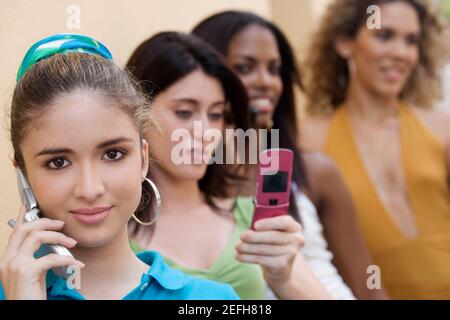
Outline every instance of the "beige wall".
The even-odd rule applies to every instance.
[[[297,58],[301,61],[307,48],[308,42],[313,31],[320,19],[320,17],[326,6],[331,0],[315,0],[309,1],[301,0],[297,1],[281,0],[278,1],[274,0],[271,3],[271,8],[272,18],[282,30],[283,30],[297,55]],[[300,112],[298,113],[299,117],[304,115],[303,111],[304,101],[299,90],[296,91],[297,101],[297,106]]]
[[[298,55],[302,55],[306,47],[311,33],[318,23],[323,12],[326,7],[331,0],[313,0],[309,1],[305,0],[272,0],[270,4],[272,18],[285,33]]]
[[[167,30],[189,31],[196,22],[212,13],[226,9],[241,9],[253,11],[267,18],[273,18],[287,34],[294,47],[299,50],[305,42],[315,16],[321,11],[320,5],[329,0],[168,0],[164,1],[148,0],[109,1],[105,0],[46,0],[34,1],[17,0],[13,1],[0,1],[0,41],[2,50],[0,50],[0,112],[1,116],[0,143],[0,255],[3,251],[10,231],[6,222],[9,217],[15,217],[20,206],[14,171],[11,165],[12,154],[7,132],[9,119],[5,116],[9,107],[17,70],[23,56],[30,45],[40,38],[54,33],[71,32],[87,34],[101,40],[112,52],[118,64],[123,65],[135,47],[142,41],[158,31]],[[69,30],[66,24],[70,14],[66,12],[69,5],[77,5],[80,9],[81,29]]]

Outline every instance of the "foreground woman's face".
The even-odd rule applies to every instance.
[[[48,218],[66,221],[63,233],[77,240],[80,247],[98,247],[111,242],[117,235],[125,230],[128,221],[138,205],[141,197],[141,182],[147,171],[147,145],[141,146],[139,131],[126,113],[117,107],[112,106],[113,102],[93,92],[79,90],[73,93],[57,98],[44,115],[28,130],[21,146],[27,175],[42,212]]]

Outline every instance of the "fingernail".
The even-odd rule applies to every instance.
[[[241,234],[240,240],[241,239],[244,243],[246,241],[244,240],[250,236],[248,235],[250,235],[254,233],[253,229],[252,231],[247,231]]]

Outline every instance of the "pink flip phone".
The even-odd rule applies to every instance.
[[[288,214],[291,185],[293,160],[293,152],[288,149],[268,149],[261,153],[259,162],[257,187],[255,209],[252,224],[254,230],[254,224],[259,220]]]

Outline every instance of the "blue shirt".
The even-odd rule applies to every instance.
[[[240,299],[230,285],[196,278],[187,275],[167,265],[160,254],[154,251],[147,251],[138,255],[139,259],[151,267],[148,272],[142,275],[140,284],[123,298],[123,300],[229,300]],[[77,290],[68,287],[66,280],[59,278],[54,272],[47,272],[47,300],[86,300]],[[0,300],[5,300],[3,289],[0,282]]]

